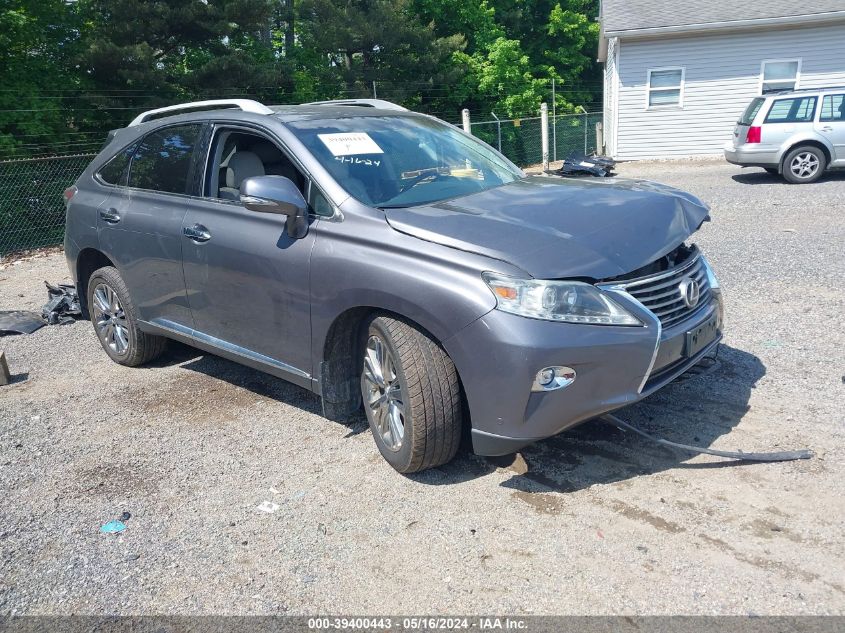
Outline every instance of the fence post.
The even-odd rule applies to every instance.
[[[552,149],[552,160],[557,162],[557,157],[556,153],[557,147],[556,128],[557,124],[556,109],[556,97],[555,78],[552,76]]]
[[[501,123],[499,118],[494,112],[490,112],[496,121],[497,125],[498,150],[501,154],[502,149],[501,142],[502,142],[501,131]]]
[[[470,113],[468,109],[464,108],[462,111],[462,119],[463,129],[466,133],[471,134]]]
[[[588,116],[587,112],[584,112],[584,125],[583,123],[584,131],[584,155],[586,156],[588,153],[588,124]]]
[[[541,133],[542,155],[543,171],[545,172],[549,170],[549,150],[548,107],[547,103],[541,103]]]

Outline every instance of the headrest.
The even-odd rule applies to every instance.
[[[232,188],[239,188],[243,180],[252,177],[265,175],[264,165],[257,155],[248,151],[238,151],[231,156],[228,162],[226,173],[226,186]]]

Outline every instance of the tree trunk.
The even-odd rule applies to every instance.
[[[293,51],[295,43],[295,0],[285,0],[285,9],[284,13],[285,25],[284,35],[285,55],[290,56]]]

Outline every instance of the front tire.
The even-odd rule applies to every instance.
[[[456,453],[461,439],[462,415],[459,380],[454,364],[443,349],[428,335],[405,321],[380,315],[371,321],[364,337],[361,387],[365,410],[376,443],[384,459],[399,473],[411,473],[442,465],[450,461]]]
[[[137,311],[126,287],[117,269],[108,266],[96,270],[90,278],[87,291],[89,313],[96,333],[104,350],[111,359],[117,363],[128,366],[138,366],[148,362],[161,355],[166,347],[166,339],[143,332],[138,327]]]
[[[789,182],[795,184],[805,184],[817,181],[822,175],[827,165],[826,157],[823,151],[813,146],[800,146],[789,152],[783,160],[782,169],[783,177]]]

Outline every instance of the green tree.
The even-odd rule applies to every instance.
[[[36,3],[16,0],[0,0],[0,79],[0,151],[15,151],[19,153],[31,153],[48,144],[59,135],[65,135],[74,124],[73,113],[63,108],[66,91],[86,85],[85,78],[68,62],[78,48],[81,25],[74,7],[61,0],[42,0]]]
[[[227,77],[227,85],[236,89],[254,82],[261,74],[261,67],[243,62],[262,47],[261,35],[268,30],[273,9],[271,0],[93,0],[79,0],[81,10],[92,26],[81,60],[82,67],[97,87],[162,91],[163,98],[202,90],[204,82],[224,72],[234,73]]]
[[[303,48],[312,52],[312,61],[322,59],[332,74],[342,83],[344,96],[372,96],[372,81],[384,82],[390,98],[399,101],[419,100],[426,87],[436,81],[444,65],[448,65],[452,53],[465,45],[461,35],[437,37],[432,25],[422,23],[414,12],[410,0],[302,0],[298,17]]]
[[[508,37],[518,39],[522,43],[538,77],[556,78],[558,92],[558,110],[571,109],[572,104],[588,104],[595,101],[601,93],[601,67],[595,60],[598,41],[599,25],[596,19],[599,8],[599,0],[492,0],[499,21]]]

